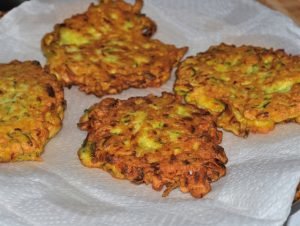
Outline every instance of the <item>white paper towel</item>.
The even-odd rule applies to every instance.
[[[161,193],[153,191],[149,186],[144,185],[136,186],[126,181],[113,179],[110,175],[98,169],[89,169],[82,166],[77,157],[77,151],[86,135],[85,133],[77,129],[76,124],[84,109],[100,99],[80,92],[74,86],[71,90],[65,89],[65,94],[68,105],[66,111],[63,129],[55,138],[50,141],[43,156],[44,162],[25,162],[0,165],[0,225],[63,225],[212,225],[228,225],[232,226],[249,225],[282,225],[288,216],[297,184],[300,176],[300,126],[294,123],[277,126],[275,130],[265,135],[251,135],[246,139],[236,137],[229,133],[224,132],[223,144],[229,159],[227,166],[228,174],[213,185],[213,190],[205,198],[197,200],[176,190],[167,198],[161,198]],[[241,44],[253,44],[267,47],[284,48],[288,53],[300,54],[300,30],[291,20],[252,1],[246,0],[186,0],[145,0],[144,12],[157,22],[158,32],[155,37],[180,46],[190,46],[189,54],[206,50],[210,45],[222,42]],[[14,59],[36,59],[44,63],[45,61],[40,50],[40,40],[45,33],[51,31],[54,24],[75,13],[84,11],[90,2],[89,0],[31,0],[10,12],[0,20],[0,62],[8,62]],[[152,93],[159,95],[163,91],[172,91],[174,77],[159,89],[131,89],[113,97],[124,99],[133,96],[142,96]]]

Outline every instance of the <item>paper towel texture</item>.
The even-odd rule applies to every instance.
[[[229,159],[227,176],[213,184],[213,191],[198,201],[189,195],[174,190],[168,198],[162,198],[161,193],[153,191],[149,186],[143,185],[137,186],[125,181],[113,179],[110,175],[98,169],[89,169],[82,166],[77,158],[77,151],[86,135],[77,128],[76,124],[85,109],[101,99],[80,92],[75,87],[65,90],[67,105],[63,129],[55,138],[50,141],[43,156],[44,162],[26,162],[0,165],[0,225],[61,225],[187,225],[228,225],[232,226],[249,225],[269,226],[274,225],[282,225],[289,213],[294,194],[300,175],[300,126],[294,123],[277,126],[275,130],[266,135],[251,135],[246,139],[239,138],[229,133],[224,132],[223,145]],[[188,55],[205,50],[211,45],[223,42],[238,44],[250,44],[268,47],[283,48],[289,53],[300,54],[300,29],[291,20],[252,1],[244,0],[186,0],[146,0],[143,12],[157,21],[158,31],[155,37],[178,46],[190,46]],[[44,64],[45,60],[40,49],[40,41],[44,34],[52,30],[54,24],[75,13],[84,11],[91,1],[87,0],[31,0],[10,12],[0,20],[0,62],[8,62],[14,59],[35,59]],[[133,96],[144,96],[150,93],[159,94],[163,91],[172,91],[174,76],[162,88],[150,89],[131,89],[113,97],[124,99]]]

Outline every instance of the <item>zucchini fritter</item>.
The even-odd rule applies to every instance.
[[[57,81],[55,77],[45,73],[37,61],[27,61],[23,62],[15,61],[8,64],[0,64],[0,162],[32,160],[40,160],[40,156],[47,141],[57,133],[61,127],[62,123],[64,108],[64,97],[62,88]]]
[[[266,133],[273,129],[275,124],[280,122],[293,121],[300,122],[300,57],[288,55],[282,50],[275,50],[243,45],[239,47],[232,45],[221,44],[221,45],[211,47],[207,51],[188,58],[179,65],[177,72],[177,79],[174,88],[176,93],[183,96],[187,102],[209,111],[217,117],[217,125],[239,136],[247,136],[249,132]]]
[[[88,94],[92,93],[98,96],[102,96],[106,94],[115,94],[131,87],[139,88],[152,87],[158,87],[168,80],[173,67],[179,62],[187,50],[187,48],[177,48],[173,45],[165,44],[158,40],[150,39],[156,30],[156,26],[153,21],[140,12],[143,4],[143,0],[137,0],[135,4],[131,5],[122,0],[102,0],[98,5],[91,4],[87,11],[81,14],[75,15],[65,20],[64,23],[56,25],[53,32],[46,34],[42,41],[42,49],[47,59],[47,68],[52,73],[66,86],[78,85],[80,89]]]
[[[116,178],[125,179],[137,184],[143,183],[152,184],[153,189],[160,190],[166,186],[163,196],[167,196],[173,189],[179,187],[182,192],[188,192],[196,198],[200,198],[211,190],[211,183],[225,175],[225,165],[227,158],[222,147],[218,145],[222,139],[222,132],[217,130],[212,117],[207,111],[198,109],[192,105],[182,104],[182,98],[164,92],[161,98],[151,95],[144,97],[136,97],[123,100],[108,98],[93,106],[85,112],[80,121],[79,126],[82,130],[88,131],[87,138],[78,152],[81,162],[88,167],[102,168]]]
[[[294,198],[294,202],[296,202],[300,200],[300,184],[298,184]]]

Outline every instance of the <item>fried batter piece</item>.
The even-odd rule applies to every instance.
[[[217,125],[239,136],[247,136],[249,132],[266,133],[273,129],[275,124],[290,121],[300,122],[300,56],[294,56],[286,54],[283,50],[275,50],[243,45],[239,47],[233,45],[219,44],[221,45],[211,47],[207,51],[188,58],[179,65],[177,72],[177,79],[174,88],[176,93],[183,96],[187,102],[207,110],[217,117]]]
[[[131,87],[139,88],[152,87],[158,87],[168,80],[173,67],[177,64],[186,52],[187,48],[177,48],[173,45],[165,44],[158,40],[150,39],[156,30],[156,25],[152,20],[140,12],[143,4],[143,0],[137,0],[133,6],[122,0],[103,0],[97,5],[91,4],[87,11],[81,14],[75,15],[65,20],[64,23],[56,25],[53,32],[46,34],[42,41],[42,49],[47,59],[47,69],[56,76],[65,86],[78,85],[80,90],[100,97],[106,94],[115,94]]]
[[[42,68],[37,61],[27,61],[23,62],[13,61],[8,64],[0,64],[0,162],[35,160],[41,160],[40,156],[43,151],[44,147],[48,140],[56,134],[62,126],[62,122],[64,109],[64,98],[62,86],[58,83],[56,78],[44,72]]]
[[[225,165],[227,158],[222,147],[218,145],[222,139],[222,132],[217,130],[212,117],[207,111],[201,110],[191,105],[182,104],[182,98],[169,93],[163,93],[162,97],[150,95],[146,97],[136,97],[123,100],[108,98],[88,109],[82,117],[79,124],[80,129],[88,131],[87,137],[78,153],[82,164],[88,167],[102,168],[116,178],[125,179],[137,184],[152,184],[153,189],[158,191],[164,188],[163,196],[167,196],[173,189],[179,187],[182,192],[188,192],[196,198],[200,198],[211,190],[211,183],[225,175]]]
[[[300,184],[298,184],[294,198],[294,202],[296,202],[300,200]]]

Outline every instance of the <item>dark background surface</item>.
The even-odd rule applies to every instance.
[[[4,11],[4,12],[9,10],[17,6],[23,2],[28,0],[0,0],[0,11]]]

